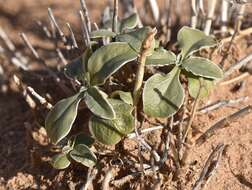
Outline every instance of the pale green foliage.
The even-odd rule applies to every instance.
[[[94,116],[90,118],[89,124],[89,128],[91,133],[95,138],[96,139],[101,142],[101,143],[110,145],[118,143],[122,138],[123,137],[129,133],[134,129],[134,121],[133,117],[131,113],[133,109],[133,107],[119,100],[109,99],[111,100],[109,100],[113,107],[116,114],[116,115],[115,119],[111,120],[107,120],[97,117]]]
[[[73,96],[62,100],[57,103],[49,113],[46,118],[45,122],[45,126],[47,131],[47,133],[50,138],[52,142],[56,144],[66,136],[70,131],[74,121],[77,115],[77,111],[80,100],[83,98],[83,93],[81,92]]]
[[[71,158],[77,162],[83,164],[85,166],[89,167],[93,167],[96,163],[97,159],[95,155],[92,151],[90,151],[89,147],[84,144],[77,144],[70,153]]]
[[[63,169],[67,168],[70,164],[71,163],[69,159],[67,158],[67,154],[61,153],[62,154],[58,154],[53,157],[51,161],[52,166],[56,169]]]
[[[115,113],[112,106],[111,105],[107,99],[107,97],[105,93],[101,91],[96,87],[89,87],[85,95],[85,102],[90,111],[94,113],[96,115],[102,118],[107,119],[114,119],[115,117]]]
[[[223,77],[223,73],[221,69],[216,65],[209,60],[204,58],[198,57],[191,57],[182,62],[182,66],[184,69],[192,73],[197,76],[214,79],[222,78]]]
[[[208,36],[203,32],[199,30],[190,28],[191,27],[184,27],[178,32],[178,36],[177,38],[179,47],[181,48],[181,54],[183,59],[202,48],[206,47],[213,46],[217,45],[217,42],[214,37]]]
[[[143,93],[143,98],[144,112],[148,115],[155,117],[167,117],[175,113],[179,109],[183,102],[184,96],[184,94],[182,86],[179,80],[180,69],[178,67],[174,67],[172,71],[166,75],[158,74],[153,75],[151,78],[149,78],[145,85]]]
[[[127,43],[123,42],[116,42],[102,47],[95,51],[88,61],[88,72],[90,76],[90,83],[93,85],[100,85],[104,83],[107,78],[127,63],[135,59],[136,59],[137,55]]]
[[[153,55],[148,56],[146,60],[146,65],[155,66],[163,66],[168,65],[175,64],[176,60],[176,56],[173,52],[165,50],[166,49],[160,48],[156,50],[151,54]]]
[[[118,34],[105,29],[111,27],[111,21],[105,24],[103,29],[91,32],[91,38],[98,41],[92,41],[92,47],[87,49],[82,56],[81,56],[65,67],[65,72],[68,76],[81,81],[82,86],[76,95],[64,99],[58,102],[48,114],[45,123],[46,130],[49,137],[53,143],[57,144],[69,134],[77,115],[78,105],[83,99],[87,107],[92,113],[88,125],[92,137],[82,134],[77,135],[69,138],[67,144],[62,148],[62,152],[54,157],[51,162],[54,167],[58,169],[63,169],[69,166],[71,161],[75,161],[87,167],[92,167],[96,165],[97,158],[91,150],[94,139],[104,144],[112,145],[117,143],[128,134],[133,131],[135,123],[132,113],[133,109],[133,100],[131,92],[125,92],[120,89],[108,95],[100,89],[106,89],[105,81],[110,77],[127,63],[137,64],[134,60],[141,55],[143,41],[152,30],[149,26],[138,29],[133,29],[137,25],[138,15],[134,14],[118,22]],[[151,67],[169,66],[170,72],[166,73],[157,73],[150,77],[145,83],[143,91],[143,112],[149,116],[165,118],[175,114],[179,109],[183,103],[184,97],[184,90],[180,80],[181,74],[185,75],[188,80],[188,84],[189,94],[195,98],[201,85],[201,91],[200,98],[205,97],[209,92],[214,80],[222,77],[222,71],[219,67],[209,60],[204,58],[190,56],[201,48],[216,45],[216,41],[213,37],[207,36],[202,32],[188,27],[183,27],[178,34],[178,43],[181,50],[180,54],[176,56],[173,52],[163,49],[156,40],[153,40],[151,46],[148,50],[145,65]],[[106,45],[100,45],[100,38],[110,39],[110,43]],[[124,86],[119,83],[119,87]]]

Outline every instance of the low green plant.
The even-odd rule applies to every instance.
[[[172,52],[159,47],[159,43],[155,40],[149,40],[149,44],[145,47],[150,36],[153,32],[151,27],[135,28],[137,25],[137,17],[135,14],[119,22],[117,33],[111,32],[108,28],[112,25],[112,20],[105,23],[104,28],[97,31],[91,32],[92,46],[86,49],[82,56],[66,66],[65,71],[68,76],[80,80],[82,85],[78,93],[72,96],[59,101],[53,108],[46,117],[45,126],[49,137],[54,144],[61,144],[63,139],[68,139],[62,149],[61,153],[54,156],[52,160],[52,165],[58,169],[64,169],[70,165],[71,159],[88,167],[92,167],[96,164],[97,158],[90,148],[96,140],[105,145],[112,145],[116,144],[133,131],[136,124],[133,112],[139,107],[138,100],[142,93],[143,112],[150,117],[168,117],[176,113],[182,105],[184,97],[184,90],[180,80],[180,75],[185,75],[188,80],[188,86],[190,95],[194,98],[203,82],[203,88],[200,95],[201,97],[206,96],[214,80],[222,77],[222,73],[221,69],[209,60],[201,57],[193,56],[193,53],[204,47],[213,46],[217,44],[216,40],[213,37],[207,36],[202,32],[188,27],[183,27],[178,34],[178,44],[181,50],[177,56]],[[141,94],[142,79],[139,79],[139,72],[137,72],[136,83],[139,83],[135,93],[126,92],[119,90],[113,92],[108,95],[101,89],[105,89],[105,83],[110,77],[127,63],[136,64],[141,64],[143,70],[145,66],[161,67],[166,66],[172,69],[167,73],[156,73],[147,80]],[[87,108],[93,113],[89,119],[88,124],[91,136],[83,134],[78,134],[74,136],[68,137],[77,115],[79,103],[83,100]],[[105,45],[99,43],[101,38],[108,38],[110,43]],[[119,99],[112,98],[119,97]]]

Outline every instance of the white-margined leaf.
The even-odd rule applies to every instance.
[[[160,48],[156,50],[155,50],[152,55],[148,56],[146,59],[146,65],[157,66],[163,66],[168,65],[175,64],[176,60],[176,56],[173,52],[165,50],[166,49]]]
[[[81,80],[83,79],[85,74],[88,61],[92,53],[92,52],[88,47],[83,54],[83,55],[77,58],[71,62],[66,65],[64,69],[65,74],[70,77],[72,78],[76,78]]]
[[[150,27],[142,27],[144,28],[137,29],[133,31],[123,34],[118,35],[116,38],[117,41],[123,42],[127,42],[130,46],[131,47],[138,53],[140,53],[142,45],[147,36],[152,30]],[[151,47],[148,51],[147,55],[151,55],[153,53],[155,46],[155,40],[152,41]]]
[[[71,158],[77,162],[82,164],[83,165],[87,167],[92,167],[96,164],[97,160],[96,156],[95,155],[89,148],[89,147],[84,144],[77,144],[70,153]]]
[[[133,107],[119,100],[111,99],[110,98],[110,102],[115,110],[116,116],[114,120],[108,120],[99,118],[94,116],[90,118],[89,124],[89,128],[91,133],[94,137],[95,139],[104,144],[111,145],[118,143],[121,139],[122,138],[129,133],[134,129],[134,119],[131,112],[132,112],[133,108]]]
[[[191,75],[189,76],[188,77],[188,87],[189,93],[191,97],[196,98],[198,95],[200,89],[199,99],[200,98],[204,98],[208,96],[213,87],[213,80],[211,79],[203,78],[202,77],[200,82],[200,78],[196,76]]]
[[[121,20],[120,29],[120,31],[122,31],[126,29],[132,29],[136,27],[138,23],[138,15],[135,13],[134,13],[128,17],[125,18]]]
[[[70,164],[71,163],[67,157],[67,154],[61,153],[59,154],[58,154],[52,157],[51,164],[55,169],[63,169],[67,168]]]
[[[178,33],[178,37],[177,37],[179,48],[180,46],[182,58],[186,58],[187,56],[200,49],[201,48],[206,47],[213,46],[217,45],[217,42],[214,37],[210,36],[208,36],[203,32],[199,30],[184,26]]]
[[[151,77],[146,81],[143,92],[143,108],[145,113],[150,116],[164,118],[162,117],[167,117],[176,113],[182,105],[184,97],[184,91],[179,79],[180,72],[179,68],[175,66],[167,75],[160,74],[156,74]]]
[[[116,36],[116,33],[113,32],[109,30],[103,29],[99,29],[101,30],[92,31],[90,34],[90,38],[99,38],[108,37],[112,37]]]
[[[185,70],[190,72],[197,76],[214,79],[221,78],[223,77],[223,72],[218,66],[208,59],[200,57],[191,57],[183,61],[182,66]]]
[[[90,58],[88,62],[88,71],[90,75],[91,86],[92,85],[99,85],[104,84],[105,80],[114,73],[127,63],[137,58],[137,54],[134,51],[127,43],[123,42],[115,42],[104,46],[95,51]]]
[[[48,114],[45,121],[45,127],[48,135],[51,140],[54,144],[56,144],[65,137],[67,136],[71,129],[75,119],[77,115],[77,112],[79,103],[83,97],[83,92],[80,92],[75,95],[68,98],[63,99],[56,104]]]
[[[115,117],[115,113],[112,106],[107,99],[104,92],[103,92],[96,87],[91,87],[86,91],[85,98],[85,102],[90,111],[97,116],[106,119],[114,119]]]
[[[118,96],[119,96],[122,101],[128,104],[133,105],[133,101],[132,94],[129,92],[125,92],[120,90],[116,90],[118,91],[115,91],[111,94],[113,94],[113,97]]]

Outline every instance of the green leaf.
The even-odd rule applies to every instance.
[[[185,26],[178,32],[178,36],[177,38],[179,47],[181,48],[181,54],[183,59],[187,57],[187,56],[200,49],[200,48],[212,46],[217,45],[217,42],[214,37],[208,36],[203,32],[199,30],[190,28],[190,27]]]
[[[87,167],[92,167],[96,164],[97,160],[96,156],[95,155],[89,148],[89,147],[84,144],[79,144],[74,147],[74,148],[70,153],[71,158],[77,162],[82,164],[83,165]]]
[[[178,67],[174,67],[171,71],[171,72],[166,75],[158,74],[153,75],[152,77],[148,79],[144,87],[143,94],[143,105],[144,111],[147,115],[155,117],[167,117],[176,113],[181,106],[183,102],[184,97],[184,93],[183,88],[179,80],[180,70]]]
[[[112,37],[116,36],[116,33],[113,32],[109,30],[103,29],[99,29],[101,30],[92,31],[90,34],[90,38],[99,38],[108,37]]]
[[[112,106],[111,105],[105,96],[105,93],[101,91],[96,87],[91,87],[86,91],[85,98],[85,102],[90,111],[96,115],[97,116],[106,119],[114,119],[115,117],[115,113]]]
[[[93,135],[95,139],[104,144],[111,145],[118,143],[121,139],[123,137],[129,133],[134,129],[134,119],[131,113],[133,109],[133,107],[119,100],[111,99],[110,98],[110,103],[111,103],[116,113],[116,118],[113,120],[107,120],[96,117],[95,116],[90,118],[89,124],[89,128],[92,135]]]
[[[146,65],[157,66],[163,66],[168,65],[175,64],[176,60],[176,56],[173,52],[165,50],[166,49],[160,48],[156,50],[155,50],[152,55],[148,56],[146,60]]]
[[[90,75],[90,80],[92,85],[99,85],[104,84],[105,80],[114,73],[127,63],[135,59],[136,59],[137,55],[127,43],[118,42],[114,42],[100,48],[93,53],[88,62],[88,71]]]
[[[118,95],[122,101],[128,104],[133,105],[133,100],[132,96],[130,92],[126,92],[118,90],[116,91],[115,91],[112,93],[114,98],[116,96]]]
[[[68,141],[68,143],[67,143],[69,147],[73,147],[80,144],[84,144],[89,147],[91,147],[91,146],[94,142],[95,141],[94,138],[90,137],[90,136],[83,133],[81,133],[76,135],[75,135],[71,137]]]
[[[201,84],[201,90],[199,96],[199,98],[203,98],[208,96],[213,87],[213,80],[204,78],[201,78],[201,83],[199,77],[193,76],[189,76],[188,79],[188,87],[189,93],[191,97],[196,98],[199,92],[200,86]]]
[[[92,52],[88,47],[83,54],[83,55],[77,58],[65,66],[64,71],[66,75],[72,78],[83,79],[84,76],[86,71],[86,67],[89,59],[92,53]]]
[[[194,75],[209,78],[214,79],[221,78],[223,77],[223,73],[221,69],[215,64],[211,61],[205,58],[197,57],[191,57],[183,61],[182,66],[184,69],[194,74]]]
[[[52,157],[51,164],[55,169],[63,169],[67,168],[70,164],[70,161],[68,159],[66,154],[62,153],[60,154],[58,154]]]
[[[138,23],[138,15],[135,13],[133,14],[128,17],[124,19],[122,19],[120,26],[120,32],[126,29],[132,29],[136,27]]]
[[[81,92],[75,95],[65,99],[63,99],[56,104],[53,108],[48,114],[45,121],[45,127],[48,135],[52,142],[56,144],[66,136],[70,131],[72,127],[74,121],[77,115],[77,111],[80,100],[83,98],[83,93]]]
[[[127,42],[130,46],[131,47],[138,53],[140,53],[143,41],[145,40],[149,32],[150,32],[153,30],[149,27],[142,27],[144,28],[137,29],[133,31],[123,34],[119,35],[116,37],[116,41],[123,42]],[[147,55],[151,55],[153,53],[155,46],[155,41],[154,39],[152,45],[147,54]]]

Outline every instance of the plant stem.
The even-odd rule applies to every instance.
[[[187,126],[185,132],[183,136],[182,143],[184,143],[189,132],[191,128],[191,126],[197,111],[200,98],[200,95],[202,87],[202,80],[200,77],[199,81],[200,79],[200,86],[196,99],[195,99],[191,115]]]
[[[138,67],[136,75],[136,79],[133,94],[133,102],[135,107],[137,107],[137,106],[139,99],[141,89],[143,81],[144,75],[145,63],[148,51],[151,47],[151,45],[154,39],[154,37],[157,31],[155,27],[151,32],[150,31],[142,44],[141,51],[138,60]]]

